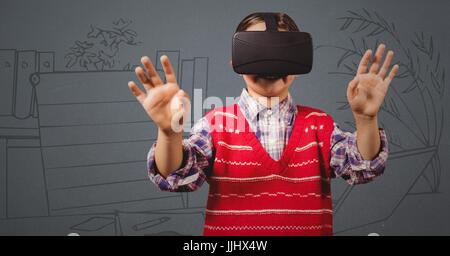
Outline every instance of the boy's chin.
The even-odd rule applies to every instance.
[[[286,89],[287,85],[285,79],[281,78],[274,79],[262,78],[258,78],[254,77],[254,78],[247,82],[247,86],[251,87],[253,91],[254,91],[260,95],[266,97],[274,97],[278,96]]]
[[[254,75],[251,79],[253,83],[253,84],[266,87],[266,86],[270,86],[279,85],[279,84],[284,85],[286,82],[287,76],[261,76]]]
[[[260,95],[266,97],[275,97],[285,93],[286,90],[292,82],[291,76],[275,77],[264,77],[256,75],[252,75],[248,74],[243,77],[246,84],[248,88]]]

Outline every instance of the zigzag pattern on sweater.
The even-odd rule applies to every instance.
[[[333,213],[331,209],[267,209],[245,210],[216,210],[206,209],[206,214],[215,215],[251,215],[274,214],[319,214],[326,213],[331,214]]]
[[[293,193],[277,192],[275,193],[263,192],[255,194],[251,193],[247,193],[242,195],[233,193],[227,194],[214,193],[207,196],[212,197],[219,197],[226,198],[235,197],[239,198],[252,197],[254,198],[263,196],[276,197],[278,196],[293,197],[307,198],[308,197],[322,197],[324,196],[322,194],[314,193],[300,194],[302,193]],[[331,198],[330,194],[323,197]]]
[[[298,182],[306,182],[310,181],[323,180],[327,181],[329,180],[320,176],[313,176],[297,178],[292,177],[288,177],[275,174],[271,174],[271,175],[256,177],[243,178],[233,177],[211,176],[210,178],[214,180],[219,180],[233,182],[252,182],[261,181],[276,180],[280,180],[297,183]]]
[[[318,159],[311,159],[313,160],[308,160],[300,163],[290,164],[287,166],[292,167],[299,167],[310,164],[317,163],[319,162]]]
[[[219,226],[205,225],[205,228],[213,230],[225,230],[229,231],[234,230],[318,230],[326,228],[332,228],[332,225],[325,224],[327,225],[323,225],[301,226]]]
[[[251,162],[243,161],[245,162],[237,161],[229,161],[224,159],[220,159],[216,158],[215,161],[215,162],[228,164],[231,165],[232,165],[251,166],[249,165],[257,166],[261,166],[261,163],[257,162]]]

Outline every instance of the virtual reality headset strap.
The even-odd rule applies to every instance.
[[[278,31],[278,26],[276,17],[276,13],[262,13],[262,15],[264,19],[266,26],[266,31],[269,31],[274,32]]]

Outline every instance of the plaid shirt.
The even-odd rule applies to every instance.
[[[165,178],[159,174],[155,161],[155,142],[148,153],[147,160],[148,173],[150,180],[158,186],[161,191],[184,192],[197,190],[204,182],[207,174],[213,162],[213,147],[209,124],[204,116],[203,118],[196,122],[191,131],[189,138],[183,140],[183,162],[180,168],[174,171]],[[238,102],[240,108],[262,145],[273,159],[278,160],[287,144],[297,111],[296,107],[289,93],[286,98],[271,108],[267,108],[248,94],[244,88]],[[357,149],[356,140],[356,134],[342,131],[335,122],[331,138],[331,153],[330,166],[334,172],[334,176],[341,177],[350,184],[361,184],[369,182],[383,173],[388,155],[388,146],[385,132],[380,128],[381,148],[377,157],[372,160],[364,160]]]

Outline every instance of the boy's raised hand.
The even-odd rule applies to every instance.
[[[373,119],[377,117],[377,114],[383,102],[391,81],[397,73],[399,68],[398,64],[393,66],[389,73],[388,72],[394,55],[393,51],[389,51],[387,54],[383,64],[381,66],[381,62],[385,48],[385,44],[380,44],[369,67],[369,62],[373,53],[370,49],[366,51],[361,60],[356,75],[353,80],[349,82],[347,89],[347,98],[353,112],[355,118]]]
[[[160,60],[162,64],[166,79],[166,83],[163,82],[158,74],[149,58],[145,56],[140,59],[146,71],[141,67],[137,67],[135,70],[136,76],[143,85],[145,92],[140,89],[133,80],[128,83],[129,88],[143,107],[146,112],[163,133],[170,135],[181,131],[182,130],[173,129],[180,124],[186,109],[190,103],[188,95],[179,87],[171,64],[168,57],[163,55]]]

